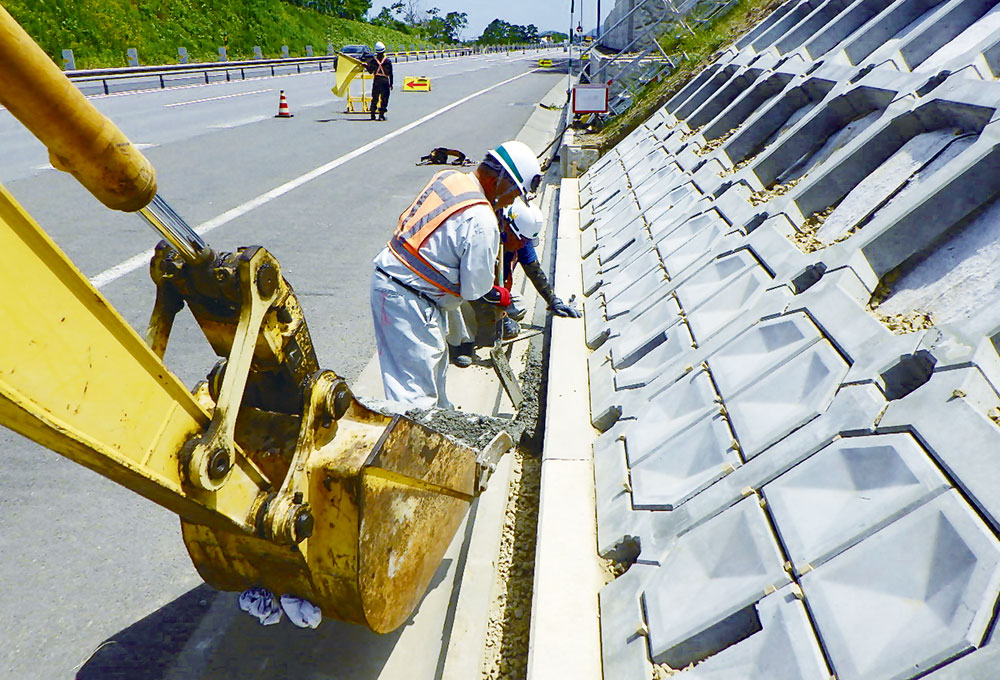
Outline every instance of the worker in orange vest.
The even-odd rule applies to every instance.
[[[445,375],[448,364],[445,312],[459,308],[463,300],[481,300],[506,308],[510,303],[509,289],[495,285],[495,266],[500,246],[500,232],[495,212],[508,206],[519,196],[526,197],[538,188],[542,173],[535,153],[522,142],[508,141],[487,152],[485,159],[469,174],[450,169],[437,173],[402,214],[388,244],[373,260],[374,270],[371,286],[371,302],[376,342],[386,398],[415,407],[451,407],[445,391]]]
[[[385,115],[387,108],[390,92],[393,88],[393,66],[392,62],[385,53],[386,47],[382,42],[375,42],[375,56],[369,58],[366,62],[366,71],[373,75],[371,106],[370,111],[371,120],[375,120],[377,112],[381,121],[386,121]]]

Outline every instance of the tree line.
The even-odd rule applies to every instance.
[[[422,12],[419,0],[397,0],[392,5],[383,8],[369,20],[370,24],[399,31],[433,43],[462,43],[462,31],[468,27],[467,13],[453,11],[445,13],[435,7]],[[538,28],[532,24],[525,26],[508,23],[497,18],[492,21],[475,42],[488,45],[538,43],[541,37]],[[291,4],[322,13],[363,22],[371,7],[371,0],[284,0]],[[560,40],[565,39],[565,34],[555,34],[553,39]]]

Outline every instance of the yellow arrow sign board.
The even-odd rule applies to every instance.
[[[550,59],[539,59],[538,64],[539,67],[551,67],[552,65],[552,60]]]
[[[403,91],[430,91],[431,87],[430,78],[421,76],[423,77],[404,77]]]

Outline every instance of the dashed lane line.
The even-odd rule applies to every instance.
[[[203,235],[236,219],[370,151],[459,106],[484,94],[538,71],[533,69],[483,89],[456,101],[333,160],[254,198],[199,225],[194,229],[198,234]],[[100,288],[148,264],[155,250],[151,248],[90,278],[91,282],[96,288]]]

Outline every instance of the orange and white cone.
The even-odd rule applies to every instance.
[[[289,108],[284,91],[281,89],[279,99],[279,105],[278,112],[275,117],[280,118],[289,118],[294,116],[291,114]]]

